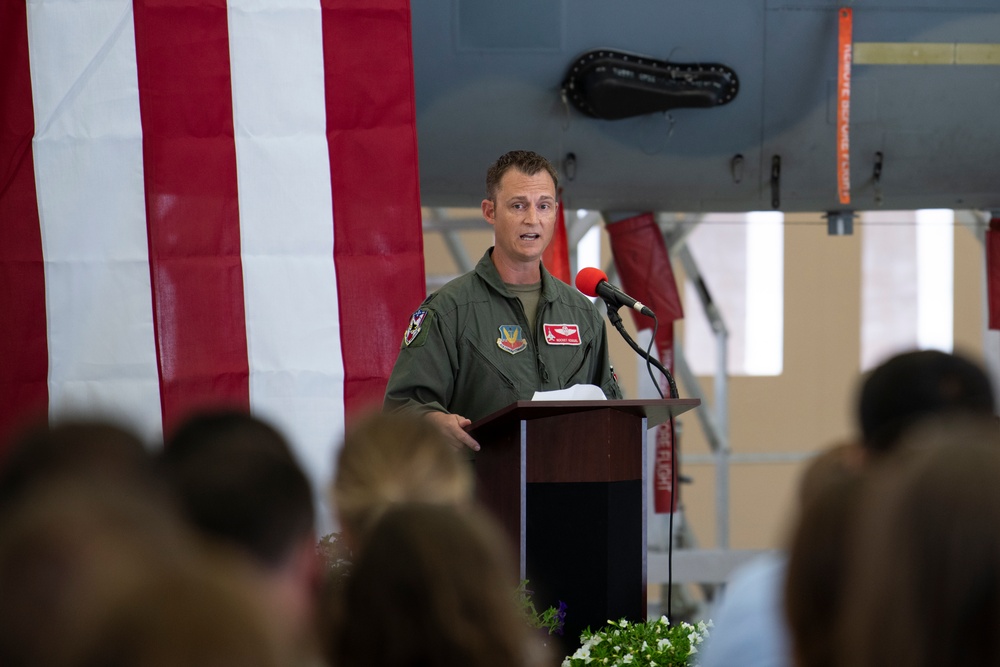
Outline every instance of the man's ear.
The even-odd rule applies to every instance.
[[[495,205],[493,201],[489,199],[483,199],[481,205],[482,214],[484,218],[489,224],[494,225],[495,223]]]

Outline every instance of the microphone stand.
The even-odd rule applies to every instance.
[[[670,422],[670,439],[673,451],[670,461],[670,476],[672,481],[671,506],[668,523],[667,568],[667,618],[672,617],[673,561],[674,510],[678,479],[676,472],[676,442],[673,421],[671,417]],[[618,308],[606,301],[608,318],[633,350],[662,372],[668,381],[671,398],[679,398],[675,382],[673,376],[660,362],[638,346],[625,330],[622,319],[618,313]],[[663,397],[658,384],[654,381],[654,385]]]
[[[655,358],[639,347],[637,343],[632,339],[625,329],[621,318],[618,312],[618,306],[613,306],[612,303],[606,301],[608,317],[611,322],[632,349],[648,362],[655,366],[666,378],[669,386],[670,394],[670,398],[679,398],[678,391],[672,374]]]

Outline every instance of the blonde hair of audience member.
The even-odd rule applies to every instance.
[[[843,610],[837,644],[841,652],[838,664],[860,667],[891,665],[900,667],[1000,665],[1000,523],[1000,432],[995,419],[948,418],[925,421],[902,437],[900,450],[871,473],[861,500],[858,525],[850,548]]]
[[[517,584],[510,548],[492,519],[479,508],[410,503],[388,508],[372,529],[363,551],[346,583],[343,621],[331,632],[330,663],[335,666],[397,667],[405,664],[425,667],[505,667],[552,664],[539,636],[529,626],[514,598]]]
[[[836,621],[840,603],[846,545],[862,482],[861,450],[851,443],[831,447],[817,455],[803,473],[799,488],[801,505],[796,526],[791,535],[783,595],[783,603],[794,663],[798,667],[833,667],[831,627]]]
[[[471,465],[449,444],[435,425],[419,416],[405,413],[374,413],[347,432],[340,452],[331,494],[345,542],[356,553],[367,530],[389,506],[400,502],[453,503],[464,504],[472,501],[474,485]]]

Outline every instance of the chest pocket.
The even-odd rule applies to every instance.
[[[592,380],[590,376],[589,359],[593,343],[592,341],[581,347],[565,348],[559,351],[563,353],[560,357],[558,369],[550,367],[550,372],[555,371],[558,375],[558,383],[564,387],[579,383],[590,383]]]
[[[494,360],[489,352],[483,349],[484,343],[472,339],[466,334],[460,343],[463,349],[462,359],[469,365],[460,373],[463,380],[457,390],[465,392],[471,396],[491,396],[490,402],[494,402],[503,395],[508,399],[501,406],[518,399],[521,383]],[[529,349],[520,354],[531,355]]]

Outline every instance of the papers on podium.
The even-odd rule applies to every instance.
[[[536,391],[531,399],[534,401],[560,401],[583,400],[606,400],[607,398],[601,388],[595,385],[589,384],[577,384],[568,388],[560,390],[544,391]]]

